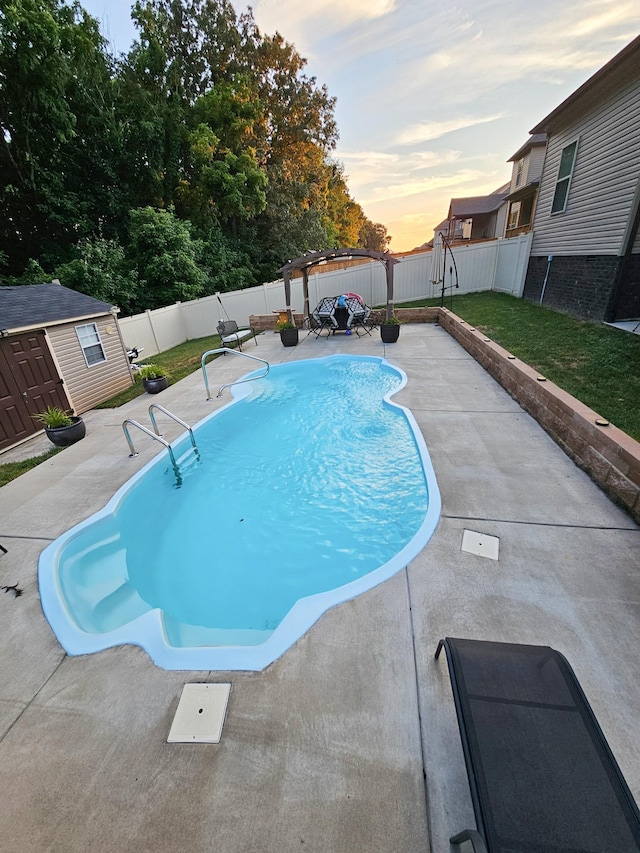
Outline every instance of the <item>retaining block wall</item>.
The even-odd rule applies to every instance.
[[[600,426],[595,421],[602,420],[598,414],[548,380],[541,381],[540,374],[481,333],[447,309],[439,309],[439,322],[505,389],[526,411],[532,415],[570,457],[615,501],[625,507],[636,521],[640,522],[640,443],[613,425]]]
[[[547,432],[572,459],[616,502],[625,507],[636,521],[640,522],[640,444],[614,425],[600,426],[595,423],[600,418],[598,414],[548,380],[541,381],[537,372],[471,326],[449,310],[437,307],[399,308],[394,311],[402,322],[411,323],[437,322],[463,346]],[[272,315],[251,315],[249,324],[257,330],[274,329],[278,318]],[[378,324],[384,317],[384,309],[375,309],[372,316]],[[302,329],[302,314],[294,314],[294,322]]]

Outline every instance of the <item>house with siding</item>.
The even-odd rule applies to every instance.
[[[20,286],[0,287],[0,452],[43,430],[33,416],[53,405],[79,415],[131,385],[134,381],[126,351],[117,322],[117,309],[104,302],[54,283]]]
[[[489,239],[503,236],[505,226],[507,210],[506,197],[509,193],[510,185],[506,184],[489,195],[451,199],[447,220],[449,225],[448,239],[452,241],[460,239],[477,240]]]
[[[513,163],[509,193],[506,198],[508,205],[504,236],[508,238],[517,236],[527,232],[531,229],[534,215],[540,179],[542,172],[546,147],[546,133],[540,133],[531,136],[508,161]]]
[[[640,36],[627,46],[531,130],[531,134],[547,134],[547,144],[533,224],[533,239],[523,295],[527,299],[597,322],[640,318],[640,237],[638,233],[640,198]]]

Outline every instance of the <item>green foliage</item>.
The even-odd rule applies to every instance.
[[[445,301],[448,308],[589,407],[634,438],[640,441],[640,336],[601,324],[580,320],[506,294],[485,292],[454,297]],[[411,303],[412,308],[424,304],[441,304],[439,299]]]
[[[235,238],[225,236],[217,226],[213,226],[203,235],[201,259],[201,264],[207,275],[207,281],[205,285],[205,294],[209,295],[214,293],[240,289],[253,285],[257,279],[256,267],[246,247],[253,245],[250,232],[245,232],[246,240],[242,240],[242,234]]]
[[[167,370],[161,366],[156,364],[143,364],[137,373],[141,380],[150,380],[157,379],[169,376]]]
[[[0,463],[0,487],[8,483],[40,464],[46,461],[61,451],[63,448],[51,448],[47,453],[24,460],[8,463]]]
[[[72,419],[66,411],[58,407],[48,406],[46,410],[33,416],[33,418],[42,424],[45,428],[55,428],[69,426],[72,424]]]
[[[115,90],[112,79],[112,63],[96,23],[76,2],[69,7],[59,0],[14,0],[3,5],[0,47],[0,240],[8,256],[8,274],[19,276],[30,256],[45,261],[60,257],[65,247],[94,230],[100,218],[109,219],[119,212],[120,186],[117,175],[123,160],[112,109]]]
[[[172,210],[161,210],[148,207],[130,211],[130,232],[128,250],[140,284],[140,291],[144,293],[144,302],[140,307],[152,309],[165,306],[177,301],[185,301],[196,298],[203,292],[207,277],[198,263],[202,248],[201,242],[192,238],[190,224],[177,218]]]
[[[165,371],[176,382],[201,368],[201,359],[204,352],[220,347],[219,335],[212,335],[202,338],[188,341],[154,356],[155,363]],[[95,407],[101,409],[116,408],[137,397],[143,393],[142,382],[136,382],[120,393]]]
[[[401,321],[396,314],[391,314],[390,316],[386,317],[382,322],[383,325],[400,325]]]
[[[20,276],[11,276],[1,279],[3,284],[10,285],[17,285],[40,284],[51,280],[52,276],[47,274],[36,260],[30,258]]]
[[[74,0],[5,0],[0,13],[0,229],[4,282],[48,281],[55,276],[68,286],[120,306],[125,314],[158,307],[220,289],[233,289],[272,280],[285,259],[329,245],[361,245],[367,220],[360,206],[350,196],[341,165],[328,159],[336,143],[335,99],[306,72],[306,60],[279,35],[264,36],[257,28],[250,9],[238,17],[230,0],[137,0],[131,12],[139,36],[125,56],[111,57],[96,21]]]
[[[112,304],[117,304],[124,313],[130,313],[138,294],[138,283],[136,271],[131,269],[126,259],[124,250],[117,240],[108,240],[102,237],[82,239],[74,249],[74,259],[55,268],[54,276],[65,286]]]
[[[388,251],[389,245],[391,238],[387,233],[386,227],[380,223],[374,223],[366,218],[360,230],[357,246],[375,251],[384,252]]]
[[[279,331],[296,328],[294,323],[289,320],[284,321],[278,321],[275,328]]]

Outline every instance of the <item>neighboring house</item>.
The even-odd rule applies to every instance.
[[[109,304],[54,283],[0,288],[0,450],[5,449],[41,431],[43,427],[32,417],[51,405],[80,414],[131,385],[133,380],[129,362],[116,319],[116,310]]]
[[[447,236],[449,240],[467,239],[472,240],[488,239],[503,236],[506,222],[507,208],[506,198],[511,186],[507,184],[489,195],[463,198],[451,198],[447,220],[449,225]]]
[[[546,133],[531,135],[527,141],[508,161],[513,163],[509,193],[506,198],[508,208],[504,236],[509,237],[514,237],[529,231],[532,225],[538,191],[539,183],[543,168],[546,145]]]
[[[524,297],[585,319],[608,321],[640,318],[640,237],[638,233],[640,197],[640,40],[639,36],[531,130],[532,134],[547,133],[547,147],[534,219],[532,248],[525,282]]]

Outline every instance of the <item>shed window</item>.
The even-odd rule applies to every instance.
[[[551,213],[556,213],[563,212],[566,208],[570,184],[576,156],[577,146],[577,140],[563,148],[560,163],[556,185],[552,204]]]
[[[91,366],[106,361],[106,357],[102,343],[95,323],[91,323],[76,327],[76,332],[86,360],[87,366]]]

